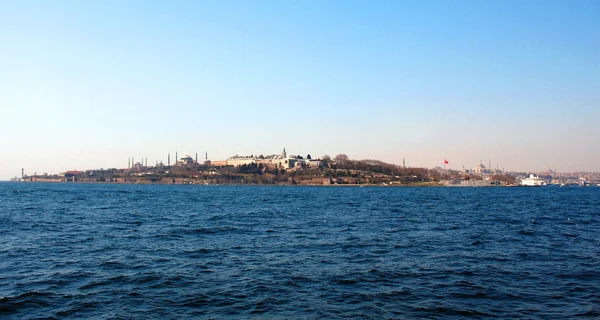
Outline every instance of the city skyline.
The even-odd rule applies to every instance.
[[[320,156],[308,153],[301,154],[292,152],[288,153],[284,147],[282,152],[257,152],[245,154],[234,154],[221,158],[210,158],[207,151],[190,153],[166,152],[164,159],[160,158],[148,160],[148,157],[141,156],[137,157],[133,156],[127,157],[125,165],[97,167],[75,167],[63,166],[61,171],[39,171],[22,168],[20,172],[26,176],[35,175],[52,175],[61,174],[65,172],[105,170],[110,169],[120,169],[132,168],[138,166],[152,168],[157,166],[175,166],[180,162],[191,161],[194,163],[202,164],[206,161],[219,167],[224,165],[225,161],[229,165],[237,166],[240,164],[233,164],[236,160],[241,163],[248,159],[270,159],[274,157],[280,159],[307,159],[320,160],[327,156],[335,162],[335,158],[342,156],[352,161],[363,161],[367,160],[382,161],[381,159],[373,158],[353,158],[344,153],[340,154],[324,154]],[[406,158],[401,158],[400,163],[383,161],[383,163],[395,165],[399,167],[432,169],[473,172],[478,167],[495,171],[511,173],[527,172],[546,173],[568,173],[589,172],[587,171],[563,171],[557,170],[556,166],[547,165],[545,168],[538,170],[523,170],[507,168],[499,163],[493,162],[491,158],[486,160],[481,159],[476,162],[465,164],[458,164],[452,163],[447,159],[442,159],[438,164],[428,167],[410,165]],[[18,178],[20,175],[15,175],[8,178]]]
[[[346,154],[353,159],[374,159],[400,165],[405,158],[408,166],[433,168],[448,160],[447,168],[456,170],[491,161],[508,171],[545,171],[549,167],[560,172],[600,171],[600,128],[596,123],[600,116],[600,4],[594,1],[469,2],[417,1],[327,1],[281,2],[276,1],[168,2],[119,1],[85,2],[0,1],[0,17],[5,26],[0,31],[0,181],[25,173],[124,167],[128,157],[147,157],[149,165],[166,160],[166,149],[181,155],[208,152],[209,159],[218,160],[237,154],[278,153],[284,145],[290,153],[316,156]]]

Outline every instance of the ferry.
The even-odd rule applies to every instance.
[[[589,186],[591,185],[589,181],[585,180],[580,180],[579,183],[580,186]]]
[[[538,176],[534,174],[529,174],[531,175],[527,178],[521,180],[521,185],[524,186],[537,186],[537,187],[546,185],[546,182],[542,179],[538,177]]]

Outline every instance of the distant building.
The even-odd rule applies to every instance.
[[[238,156],[240,155],[233,156],[223,161],[211,161],[212,166],[232,166],[236,167],[244,165],[257,164],[261,164],[265,167],[276,169],[290,169],[294,167],[298,161],[303,160],[293,156],[288,157],[285,147],[281,154],[277,154],[265,156],[262,155],[258,156],[253,155],[247,156]]]
[[[484,174],[487,170],[483,163],[481,163],[479,164],[472,169],[471,168],[471,172],[478,174]]]
[[[323,164],[324,163],[320,160],[316,159],[296,159],[295,163],[295,167],[300,168],[309,168],[313,169],[320,168]]]
[[[473,168],[471,171],[473,173],[481,175],[481,174],[485,174],[489,173],[489,171],[481,162],[480,164]]]
[[[487,167],[483,165],[483,163],[478,164],[478,165],[469,171],[468,170],[465,172],[470,172],[475,174],[482,175],[495,174],[499,174],[503,173],[503,171],[498,169],[487,168]]]
[[[324,164],[323,161],[316,159],[318,160],[314,160],[310,159],[311,160],[307,160],[308,166],[310,168],[319,168]]]
[[[83,171],[71,170],[73,171],[69,171],[63,172],[59,174],[64,180],[65,181],[73,182],[77,181],[80,176],[83,175]]]
[[[253,156],[236,156],[238,155],[231,157],[226,160],[226,165],[228,165],[237,167],[243,165],[247,165],[252,163],[256,163],[257,157]]]
[[[208,164],[214,166],[214,167],[218,167],[227,166],[227,161],[225,160],[211,161],[207,160]]]
[[[181,158],[177,161],[176,165],[181,166],[185,166],[192,165],[195,163],[194,159],[190,156],[189,155],[185,155],[185,156]]]

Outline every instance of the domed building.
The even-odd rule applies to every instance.
[[[479,174],[485,174],[489,173],[489,171],[480,161],[480,164],[475,167],[471,170],[472,173]]]
[[[184,157],[180,158],[180,159],[177,163],[177,165],[185,166],[188,165],[193,165],[195,161],[194,160],[190,155],[185,155]]]

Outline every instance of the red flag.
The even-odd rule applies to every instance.
[[[449,163],[445,158],[444,160],[444,164],[449,164]]]

